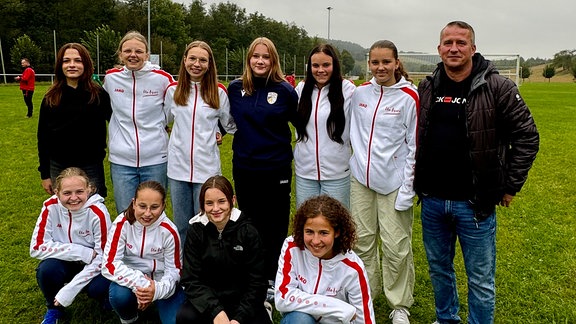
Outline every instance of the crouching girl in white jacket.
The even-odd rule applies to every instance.
[[[104,204],[104,198],[97,194],[92,194],[96,188],[91,184],[87,175],[82,169],[71,167],[63,170],[56,179],[54,189],[55,194],[44,202],[31,239],[30,248],[30,256],[42,260],[38,266],[36,273],[37,282],[45,298],[48,309],[42,323],[51,324],[62,318],[64,314],[64,307],[70,306],[78,293],[84,289],[89,296],[99,300],[106,306],[109,282],[100,273],[103,249],[106,243],[107,231],[110,227],[110,216]]]
[[[286,239],[281,252],[276,280],[275,303],[276,307],[283,315],[282,324],[296,323],[300,324],[317,323],[375,323],[373,307],[366,271],[361,260],[352,250],[356,237],[355,226],[347,209],[337,200],[325,195],[308,199],[297,210],[293,223],[293,235]]]
[[[115,220],[110,231],[103,258],[104,262],[102,272],[105,277],[112,281],[110,285],[110,303],[115,312],[119,315],[122,323],[132,323],[138,321],[138,310],[145,310],[150,304],[154,302],[163,324],[175,323],[176,314],[184,300],[184,292],[179,284],[182,261],[180,240],[176,226],[169,219],[164,212],[165,207],[166,191],[160,183],[155,181],[146,181],[139,184],[131,205],[121,214]]]

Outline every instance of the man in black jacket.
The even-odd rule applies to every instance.
[[[474,30],[468,23],[455,21],[447,24],[441,31],[438,52],[442,59],[433,75],[420,82],[418,89],[421,104],[418,122],[418,143],[414,186],[422,204],[421,214],[424,244],[429,265],[429,272],[434,289],[437,323],[460,323],[459,306],[454,267],[453,263],[456,238],[460,242],[468,279],[468,323],[493,323],[495,299],[495,263],[496,257],[495,236],[496,230],[495,205],[508,207],[515,195],[524,184],[539,147],[539,136],[533,119],[514,82],[498,74],[494,66],[476,51]]]

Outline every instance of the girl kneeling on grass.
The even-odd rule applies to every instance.
[[[225,323],[236,324],[240,323],[271,324],[271,319],[264,306],[268,283],[265,277],[265,262],[263,257],[261,240],[255,227],[249,223],[246,215],[234,207],[235,198],[231,183],[224,176],[213,176],[202,185],[199,198],[201,213],[190,220],[184,251],[182,281],[187,299],[180,309],[177,319],[177,323],[194,323],[198,324]]]
[[[115,219],[109,234],[110,238],[107,242],[103,257],[104,263],[102,270],[103,275],[111,281],[109,294],[111,306],[118,315],[122,323],[135,323],[138,319],[138,311],[144,311],[153,301],[158,311],[163,324],[174,323],[176,314],[184,298],[184,294],[179,284],[181,267],[181,246],[177,228],[164,213],[166,196],[166,191],[160,183],[155,181],[146,181],[139,184],[132,202],[128,208]]]
[[[108,289],[110,282],[101,275],[102,252],[106,243],[107,231],[110,227],[110,217],[103,198],[98,194],[92,194],[96,188],[91,184],[87,175],[83,170],[75,167],[65,168],[56,178],[53,195],[44,202],[33,233],[30,245],[30,255],[41,260],[36,272],[37,282],[45,298],[48,310],[44,317],[43,324],[51,324],[62,318],[64,314],[64,307],[71,305],[76,296],[81,290],[85,289],[90,297],[94,298],[106,305],[108,298]]]
[[[283,315],[282,324],[295,323],[299,324],[318,323],[375,323],[373,307],[367,275],[361,260],[352,250],[356,237],[355,226],[347,209],[337,200],[326,195],[322,195],[308,199],[298,209],[293,220],[293,235],[286,239],[282,248],[275,284],[275,305]]]

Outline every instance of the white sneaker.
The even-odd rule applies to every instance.
[[[273,307],[267,300],[266,302],[265,300],[264,305],[269,316],[271,321],[273,321]]]
[[[410,322],[408,318],[409,315],[410,317],[410,314],[408,310],[403,308],[399,308],[394,310],[390,313],[389,318],[392,319],[392,324],[409,324]]]

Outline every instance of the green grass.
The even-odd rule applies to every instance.
[[[541,148],[525,187],[517,196],[510,208],[498,208],[497,257],[497,298],[496,323],[576,323],[576,239],[574,210],[576,210],[576,178],[573,166],[576,160],[576,83],[526,83],[521,87],[521,91],[533,114],[541,135]],[[35,269],[39,261],[29,256],[28,249],[31,234],[42,203],[47,197],[41,187],[37,165],[36,140],[37,114],[40,102],[48,85],[40,83],[34,96],[35,112],[33,119],[25,119],[26,109],[18,86],[0,86],[0,146],[2,154],[0,161],[0,208],[2,220],[0,224],[0,294],[0,323],[40,323],[45,310],[43,298],[35,279]],[[411,310],[411,322],[427,324],[434,322],[434,303],[421,236],[419,208],[416,208],[413,241],[416,272],[415,302]],[[118,323],[117,318],[111,313],[99,314],[93,301],[81,294],[68,311],[71,323]],[[456,255],[456,265],[462,307],[460,316],[466,318],[466,280],[460,254]],[[226,136],[221,149],[224,175],[231,178],[231,136]],[[389,309],[381,296],[374,303],[378,323],[389,323],[388,317]],[[113,199],[111,192],[106,204],[115,219]],[[148,311],[146,323],[155,323],[157,318],[153,311]],[[170,205],[167,214],[172,215]],[[67,144],[64,137],[61,144]],[[109,178],[107,185],[112,188]]]

